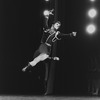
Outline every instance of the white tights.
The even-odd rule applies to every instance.
[[[41,54],[34,59],[34,60],[28,63],[32,66],[35,66],[38,62],[43,61],[48,58],[49,58],[49,55],[48,55],[44,53]]]

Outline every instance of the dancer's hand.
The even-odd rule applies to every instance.
[[[76,36],[76,33],[78,32],[72,32],[72,36]]]

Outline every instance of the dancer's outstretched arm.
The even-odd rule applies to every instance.
[[[63,37],[68,36],[76,36],[76,33],[78,32],[73,32],[68,34],[60,33],[58,30],[57,38],[60,39]]]

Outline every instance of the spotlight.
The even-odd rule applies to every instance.
[[[88,15],[90,18],[94,18],[97,14],[97,10],[93,8],[88,11]]]
[[[43,12],[44,16],[49,16],[50,13],[49,10],[46,10]]]
[[[94,2],[96,0],[91,0],[89,1]]]
[[[50,0],[45,0],[47,2]]]
[[[86,29],[87,33],[91,34],[95,33],[96,29],[96,26],[93,24],[91,24],[87,26]]]
[[[54,9],[50,10],[44,10],[43,14],[47,19],[49,16],[50,15],[55,15],[53,13]]]

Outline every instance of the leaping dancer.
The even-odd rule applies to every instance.
[[[57,21],[53,24],[52,25],[49,29],[48,27],[48,23],[49,15],[52,14],[53,16],[52,11],[54,10],[50,10],[51,13],[47,13],[49,14],[45,15],[46,21],[46,29],[44,29],[43,34],[41,41],[41,43],[39,47],[34,54],[33,59],[32,61],[28,62],[28,65],[23,68],[22,71],[24,72],[29,68],[33,68],[31,67],[37,66],[35,65],[41,61],[45,61],[47,59],[55,60],[59,60],[59,57],[50,57],[51,52],[51,48],[54,42],[58,41],[56,40],[62,40],[60,39],[64,36],[76,36],[76,32],[73,32],[68,34],[64,34],[57,30],[60,28],[61,24],[61,22],[59,21]]]
[[[64,36],[76,36],[76,32],[73,32],[68,34],[64,34],[59,31],[57,31],[60,27],[61,26],[61,22],[59,21],[55,22],[54,24],[52,24],[51,28],[47,29],[44,30],[44,33],[42,38],[41,43],[38,49],[38,51],[37,49],[35,53],[34,54],[34,58],[33,56],[34,59],[28,63],[28,65],[23,68],[22,71],[26,71],[29,67],[33,67],[38,63],[41,61],[45,61],[47,59],[59,60],[59,57],[50,57],[52,44],[58,40],[61,40],[61,37]]]

